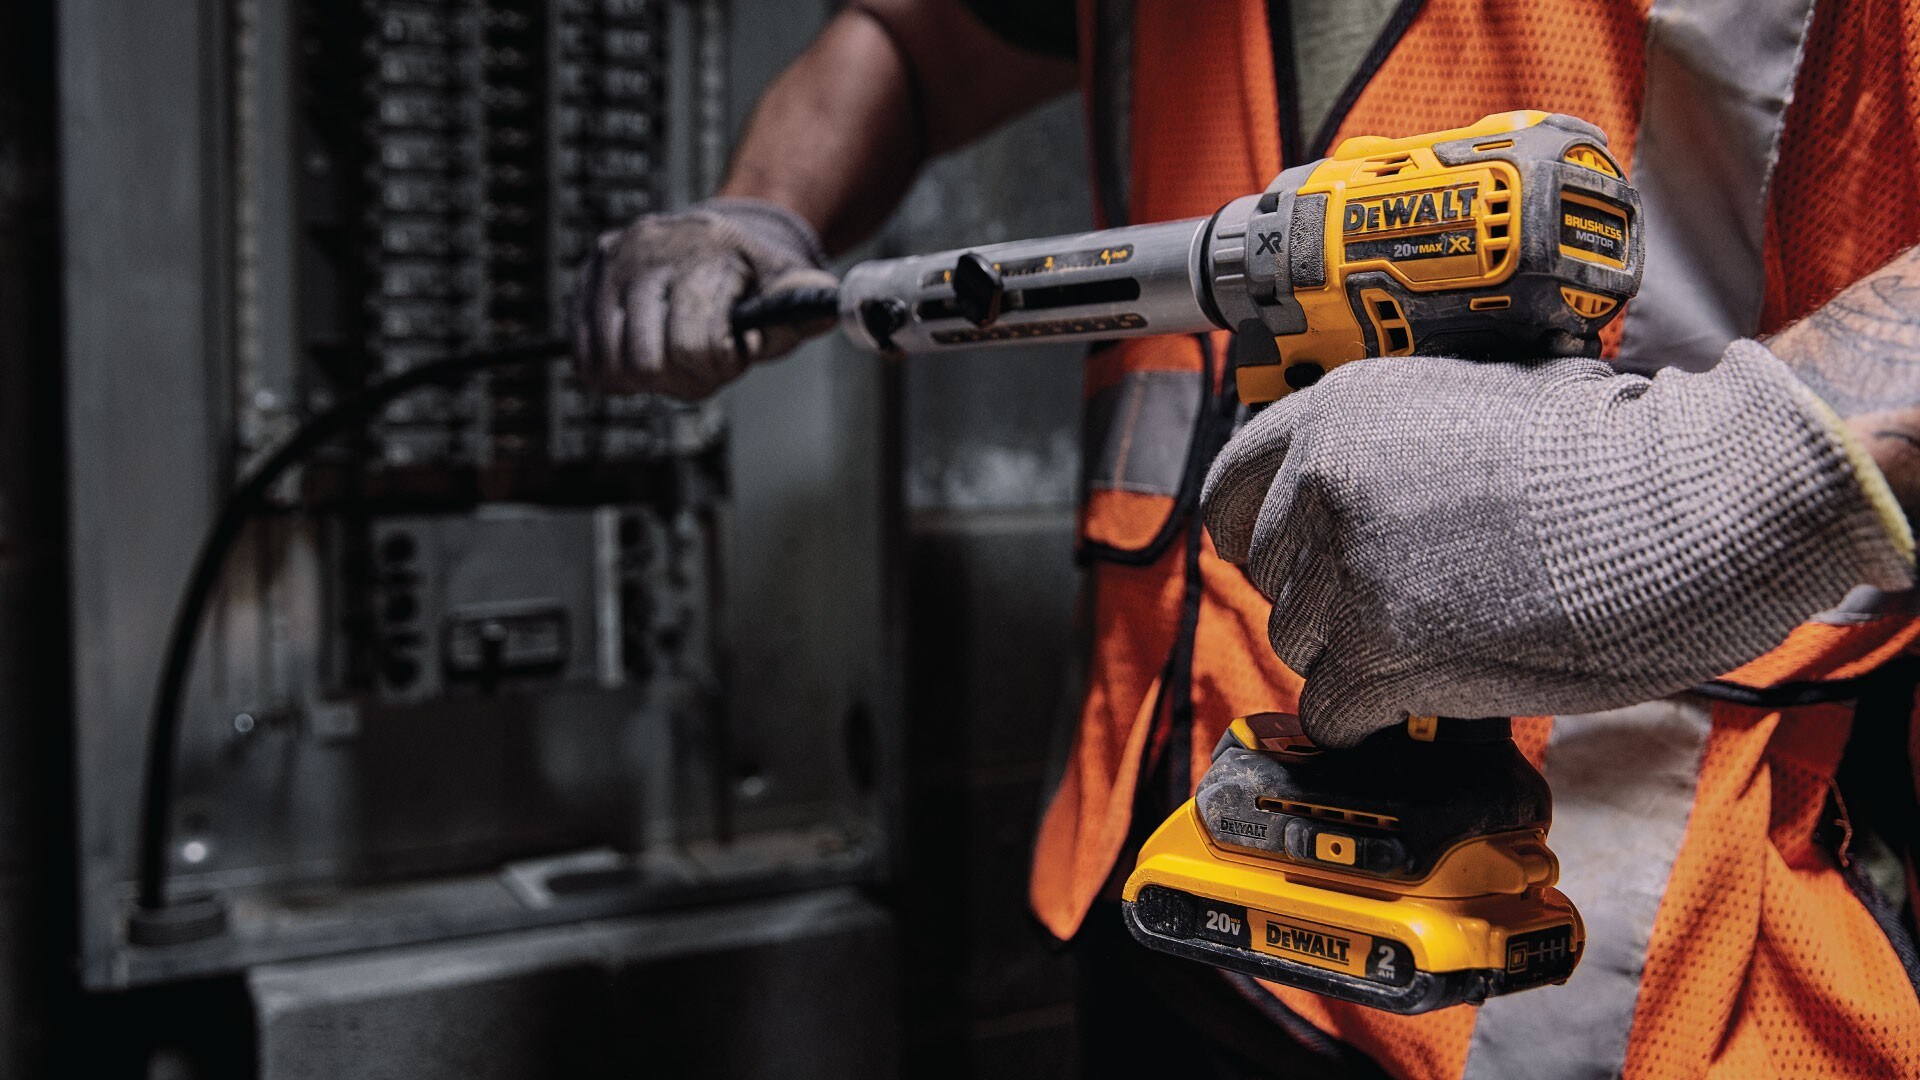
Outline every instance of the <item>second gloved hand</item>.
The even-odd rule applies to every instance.
[[[733,305],[751,295],[835,284],[811,226],[785,208],[760,200],[722,198],[699,203],[679,213],[643,216],[625,229],[604,233],[580,276],[574,295],[573,328],[576,362],[585,381],[618,392],[652,392],[689,400],[706,397],[754,363],[784,355],[806,337],[830,328],[830,324],[751,330],[735,338],[730,318]]]
[[[1582,358],[1525,364],[1399,357],[1350,363],[1252,419],[1215,460],[1203,493],[1203,511],[1217,548],[1274,601],[1269,637],[1278,656],[1306,679],[1300,712],[1308,732],[1325,746],[1348,746],[1407,715],[1493,716],[1597,711],[1660,697],[1737,667],[1771,648],[1806,617],[1833,606],[1856,584],[1905,589],[1912,578],[1913,539],[1884,479],[1821,402],[1761,345],[1742,340],[1707,373],[1665,372],[1649,381]]]

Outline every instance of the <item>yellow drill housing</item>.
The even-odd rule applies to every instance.
[[[1238,389],[1246,403],[1268,402],[1315,381],[1333,366],[1364,357],[1423,353],[1482,357],[1598,354],[1598,332],[1638,288],[1642,258],[1638,196],[1624,181],[1599,129],[1571,117],[1529,110],[1491,115],[1470,126],[1408,138],[1357,137],[1344,141],[1329,158],[1284,172],[1262,197],[1247,230],[1247,275],[1256,303],[1247,306],[1216,286],[1219,321],[1242,331]],[[1264,287],[1275,300],[1257,302]]]

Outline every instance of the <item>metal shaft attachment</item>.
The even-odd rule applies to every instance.
[[[1200,243],[1209,219],[1197,218],[862,263],[848,272],[839,289],[842,328],[853,341],[876,351],[914,354],[1060,338],[1103,339],[1208,331],[1219,328],[1204,310]]]

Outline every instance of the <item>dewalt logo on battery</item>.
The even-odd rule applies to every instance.
[[[1403,193],[1355,200],[1347,205],[1343,213],[1342,228],[1344,234],[1359,234],[1469,219],[1478,194],[1478,185],[1460,185],[1444,189]]]
[[[1348,965],[1353,942],[1348,938],[1287,925],[1276,921],[1266,924],[1266,943],[1282,953],[1292,953],[1343,966]]]
[[[1268,830],[1265,824],[1244,821],[1223,816],[1218,819],[1219,831],[1226,834],[1255,839],[1263,839],[1267,836]]]
[[[1250,909],[1248,918],[1254,932],[1252,942],[1253,950],[1293,962],[1365,977],[1380,976],[1392,982],[1402,970],[1412,970],[1403,964],[1399,946],[1385,943],[1381,956],[1386,966],[1377,973],[1374,968],[1376,939],[1338,927],[1287,918]]]

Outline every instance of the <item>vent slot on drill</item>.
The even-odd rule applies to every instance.
[[[1395,176],[1412,167],[1414,163],[1410,153],[1400,152],[1368,161],[1362,168],[1362,174],[1375,178],[1386,178]]]
[[[1262,795],[1256,799],[1256,807],[1263,811],[1386,830],[1398,829],[1399,819],[1394,816]]]
[[[1511,186],[1506,179],[1495,175],[1489,192],[1483,196],[1480,216],[1481,244],[1486,274],[1491,277],[1503,272],[1506,266],[1514,257],[1514,242]]]
[[[1379,356],[1409,355],[1414,349],[1410,326],[1397,299],[1385,291],[1377,288],[1363,290],[1361,299],[1373,328]]]
[[[1569,149],[1564,156],[1565,161],[1603,174],[1618,179],[1621,175],[1609,158],[1595,146],[1580,144]]]
[[[1561,286],[1560,293],[1570,309],[1583,318],[1596,319],[1609,313],[1620,303],[1617,299],[1568,286]]]

